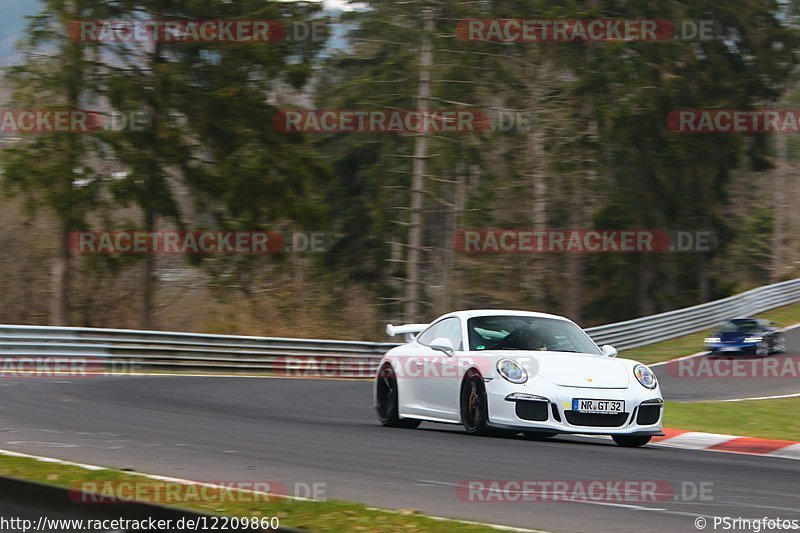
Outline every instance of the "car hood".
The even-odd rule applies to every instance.
[[[756,337],[763,336],[763,332],[759,332],[750,334],[745,334],[738,332],[726,332],[719,335],[719,337],[723,343],[743,342],[745,338],[752,337]]]
[[[631,374],[623,361],[602,356],[564,352],[534,351],[501,351],[496,353],[499,357],[515,360],[525,365],[531,378],[539,377],[559,386],[603,389],[610,388],[627,388],[630,383]]]

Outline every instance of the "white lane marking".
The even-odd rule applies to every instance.
[[[53,458],[22,453],[9,450],[0,449],[0,455],[4,456],[26,458],[36,460],[42,462],[53,463],[78,467],[87,470],[97,471],[102,470],[106,470],[106,468],[94,465],[74,462]]]
[[[780,399],[789,398],[800,397],[800,393],[792,393],[788,394],[769,396],[754,397],[744,398],[739,398],[719,400],[707,400],[702,403],[716,403],[731,402],[752,401],[761,400]]]
[[[646,366],[652,367],[650,368],[665,365],[671,363],[694,358],[706,355],[711,353],[707,351],[703,351],[691,355],[683,356],[665,361],[654,363]]]
[[[744,506],[757,508],[783,511],[796,513],[799,510],[796,508],[790,508],[775,506],[769,506],[754,504],[747,504],[740,502],[732,502],[734,501],[728,503],[735,506]]]
[[[65,443],[51,442],[35,441],[7,441],[6,444],[17,445],[27,445],[40,446],[52,448],[76,448],[81,446],[73,444]]]

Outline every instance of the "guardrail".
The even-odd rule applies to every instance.
[[[612,324],[589,328],[585,331],[599,344],[611,344],[621,351],[647,345],[707,329],[727,319],[739,316],[748,316],[800,301],[800,278],[771,285],[764,286],[722,299],[690,307]]]
[[[10,358],[45,358],[54,364],[69,364],[79,360],[88,364],[90,372],[129,373],[144,371],[254,372],[293,376],[366,377],[372,375],[379,360],[386,351],[397,344],[385,343],[240,336],[118,329],[0,325],[0,355]],[[621,351],[704,330],[728,318],[752,314],[800,301],[800,278],[759,288],[723,299],[683,309],[587,329],[590,336],[599,344],[611,344]]]

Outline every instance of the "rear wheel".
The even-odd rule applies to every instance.
[[[755,353],[756,356],[764,357],[770,355],[770,341],[767,339],[763,339],[756,344]]]
[[[399,427],[412,429],[418,427],[421,421],[413,419],[400,419],[398,412],[399,406],[397,388],[397,381],[393,368],[387,364],[382,367],[377,377],[376,392],[376,408],[380,422],[383,426],[390,427]]]
[[[612,438],[617,445],[624,447],[638,447],[643,446],[647,444],[652,440],[652,436],[629,435],[613,435]]]
[[[785,340],[785,336],[781,333],[776,333],[772,339],[772,346],[771,353],[777,354],[784,353],[786,348]]]
[[[462,386],[460,403],[461,419],[467,433],[473,435],[486,435],[490,433],[488,425],[488,408],[484,383],[482,377],[477,372],[471,371],[465,379]]]

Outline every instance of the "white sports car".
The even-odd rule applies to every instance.
[[[423,421],[462,424],[469,434],[522,433],[533,439],[547,438],[561,433],[608,434],[621,446],[643,446],[662,431],[663,400],[655,374],[646,366],[635,361],[615,358],[618,352],[608,344],[600,349],[581,328],[566,318],[542,313],[502,310],[470,310],[446,314],[431,323],[387,327],[388,335],[405,334],[408,343],[391,349],[380,361],[374,384],[375,406],[381,423],[386,426],[415,428]]]

